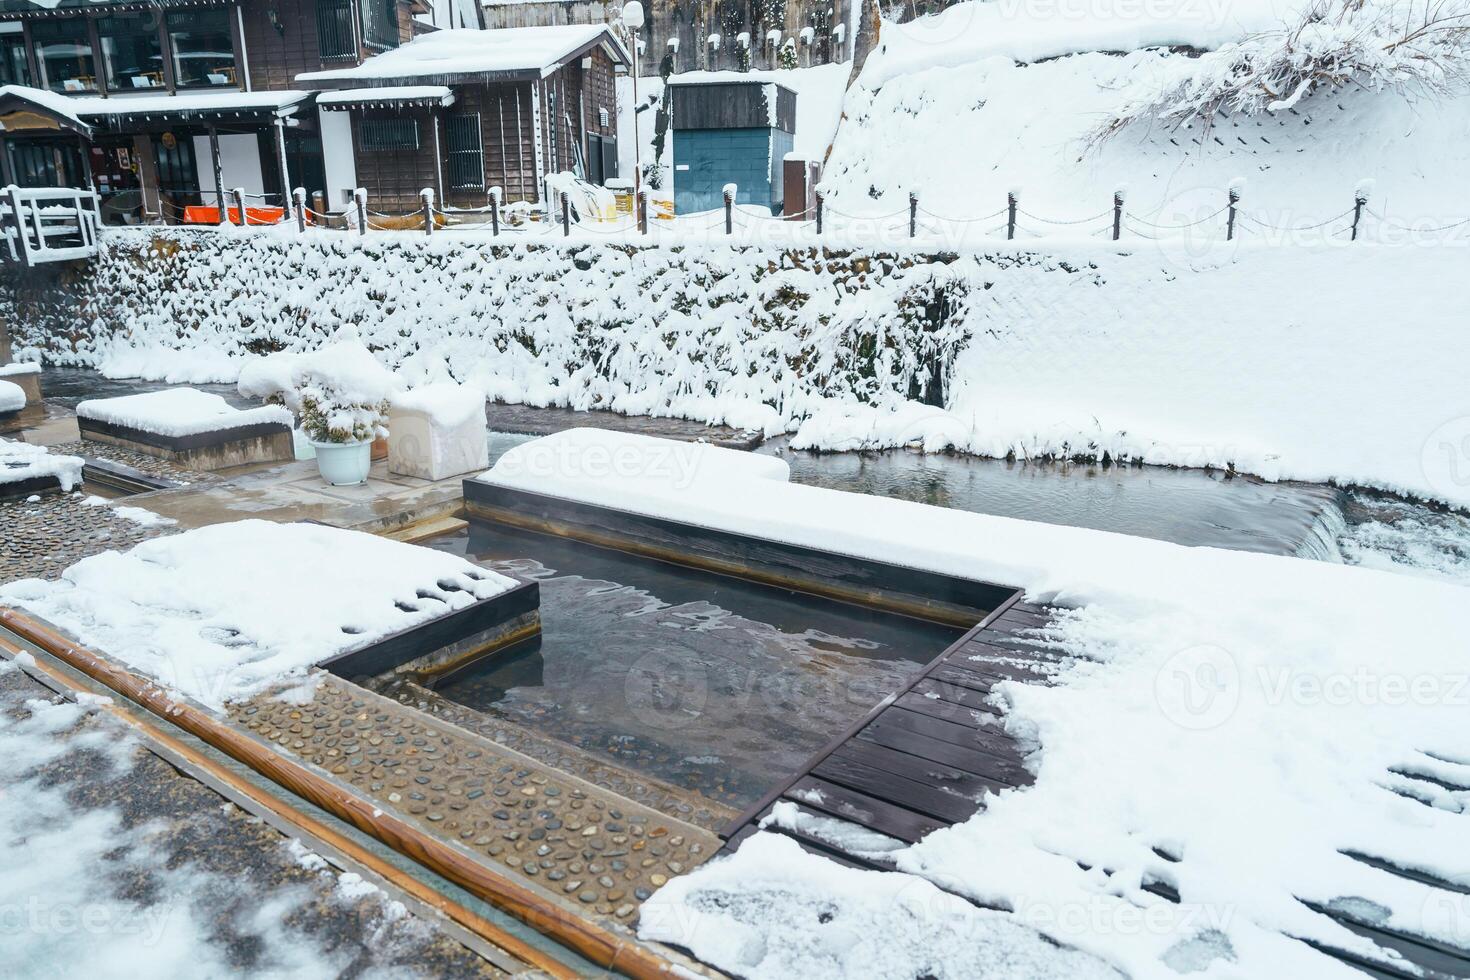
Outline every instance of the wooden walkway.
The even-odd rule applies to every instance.
[[[984,794],[1029,784],[1033,778],[1023,765],[1021,750],[987,699],[994,685],[1007,680],[1045,684],[1063,660],[1047,650],[1037,631],[1051,620],[1052,609],[1020,601],[1018,592],[936,658],[903,689],[893,694],[812,757],[792,777],[775,787],[725,830],[725,852],[734,852],[770,813],[774,803],[786,799],[814,816],[834,817],[909,844],[934,831],[966,820],[981,808]],[[845,864],[881,870],[889,867],[878,854],[855,855],[831,842],[798,829],[768,827],[796,839],[803,847]]]

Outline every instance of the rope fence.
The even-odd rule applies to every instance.
[[[911,192],[908,208],[877,214],[857,214],[831,207],[818,190],[814,204],[790,214],[768,216],[736,207],[734,185],[726,185],[724,205],[710,222],[650,220],[653,205],[646,189],[636,196],[631,214],[624,212],[612,220],[588,219],[564,191],[528,212],[525,206],[507,208],[500,200],[500,188],[491,188],[491,202],[481,207],[437,207],[432,188],[421,191],[421,207],[408,211],[382,211],[367,207],[368,196],[361,187],[353,193],[353,204],[341,212],[320,211],[308,205],[304,189],[296,188],[287,200],[278,194],[231,192],[225,210],[205,208],[202,213],[219,213],[219,224],[259,226],[295,223],[300,231],[310,228],[329,231],[420,231],[427,236],[445,232],[485,232],[546,239],[571,236],[574,230],[607,238],[690,232],[711,237],[758,234],[764,228],[787,235],[829,232],[828,219],[842,219],[842,232],[890,233],[896,237],[945,237],[957,230],[984,223],[981,237],[1035,240],[1046,238],[1048,229],[1065,229],[1088,239],[1162,241],[1209,225],[1212,240],[1263,239],[1275,234],[1292,235],[1319,232],[1328,239],[1357,241],[1371,219],[1378,228],[1414,235],[1433,235],[1463,229],[1470,233],[1470,217],[1437,224],[1405,224],[1368,207],[1367,191],[1360,184],[1350,207],[1326,219],[1298,224],[1243,207],[1241,189],[1233,183],[1223,194],[1227,203],[1197,217],[1180,215],[1184,220],[1162,220],[1162,208],[1146,214],[1128,211],[1124,191],[1115,191],[1111,208],[1077,218],[1041,215],[1019,206],[1019,192],[1008,193],[1006,206],[984,215],[949,215],[929,209]],[[160,198],[159,216],[193,224],[187,209]],[[280,202],[252,213],[247,201]],[[280,216],[261,214],[279,207]]]

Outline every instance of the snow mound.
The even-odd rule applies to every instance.
[[[244,410],[235,408],[219,395],[184,387],[119,397],[81,401],[75,409],[78,417],[165,436],[176,437],[217,431],[249,425],[275,423],[292,426],[292,416],[280,406],[265,406]]]
[[[238,390],[244,397],[279,398],[294,412],[301,410],[295,395],[301,388],[314,385],[330,388],[335,396],[345,402],[369,404],[384,401],[403,387],[403,381],[376,359],[363,343],[355,326],[345,326],[338,329],[327,344],[307,353],[281,352],[248,363],[239,371]]]
[[[1218,958],[1240,976],[1323,975],[1335,966],[1292,935],[1377,957],[1373,944],[1304,905],[1363,898],[1383,908],[1383,921],[1393,928],[1463,946],[1470,916],[1456,895],[1379,872],[1344,855],[1357,851],[1454,881],[1470,867],[1466,814],[1470,788],[1470,683],[1463,652],[1470,611],[1460,587],[1362,568],[1207,548],[978,514],[749,476],[734,468],[680,487],[674,474],[565,471],[528,480],[496,469],[483,478],[569,499],[956,576],[1024,587],[1032,599],[1070,607],[1046,639],[1077,659],[1054,686],[1001,685],[1007,726],[1035,751],[1035,785],[989,799],[985,811],[896,855],[899,867],[984,902],[1014,908],[1018,920],[1140,977],[1174,975],[1164,963]],[[766,878],[758,849],[748,876],[739,861],[712,866],[655,898],[678,909],[704,884],[766,911],[737,923],[726,923],[713,900],[700,908],[743,939],[721,946],[717,928],[684,937],[736,972],[780,968],[824,943],[818,919],[786,872]],[[1172,884],[1184,899],[1176,906],[1141,889],[1148,880]],[[601,436],[585,430],[566,439],[587,454]],[[895,944],[925,936],[932,925],[919,918]],[[804,917],[804,929],[788,925],[782,910]],[[856,884],[826,894],[861,895]]]
[[[68,491],[82,482],[82,473],[84,462],[80,457],[65,455],[53,455],[44,447],[0,438],[0,484],[17,482],[38,477],[55,476],[63,490]]]
[[[12,382],[0,380],[0,413],[16,412],[24,408],[26,403],[26,396],[24,390]]]
[[[17,362],[8,364],[0,365],[0,378],[41,373],[41,364],[33,362]]]
[[[1124,238],[1147,239],[1171,234],[1223,241],[1228,188],[1246,178],[1235,234],[1248,240],[1318,241],[1345,237],[1359,180],[1377,178],[1375,201],[1359,237],[1386,240],[1410,227],[1435,227],[1470,216],[1470,194],[1461,178],[1470,166],[1470,98],[1451,95],[1429,97],[1364,87],[1321,89],[1280,111],[1224,116],[1208,131],[1201,125],[1132,125],[1095,148],[1091,139],[1104,125],[1218,67],[1163,44],[1207,49],[1285,24],[1296,12],[1291,4],[1235,3],[1220,11],[1211,4],[1129,6],[1139,17],[1069,17],[1071,0],[1031,11],[1007,2],[959,4],[934,17],[882,26],[882,39],[848,95],[843,121],[822,181],[833,214],[879,216],[906,212],[909,191],[917,192],[928,226],[939,219],[987,219],[965,226],[965,234],[1002,236],[1008,192],[1021,189],[1017,238],[1108,236],[1114,190],[1128,185]],[[1303,239],[1301,228],[1340,216],[1339,220]]]
[[[390,400],[393,408],[406,411],[418,412],[434,420],[436,425],[445,429],[455,429],[479,416],[483,422],[486,401],[484,393],[475,387],[448,382],[438,382],[395,394]]]
[[[70,566],[58,581],[24,580],[0,588],[0,602],[23,607],[75,635],[80,641],[213,708],[248,697],[323,660],[511,589],[516,583],[455,556],[362,533],[323,526],[250,520],[202,528],[140,544],[127,552],[108,551]]]

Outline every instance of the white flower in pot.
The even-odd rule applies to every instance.
[[[322,477],[332,485],[356,485],[366,481],[371,464],[371,446],[386,418],[389,407],[387,400],[355,401],[334,386],[316,381],[298,389],[302,428],[311,441]]]

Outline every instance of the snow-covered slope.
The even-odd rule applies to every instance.
[[[1213,127],[1135,124],[1090,150],[1091,135],[1116,116],[1205,70],[1199,58],[1160,46],[1210,48],[1282,25],[1294,11],[1268,2],[1180,4],[1165,16],[1127,18],[1049,4],[1033,10],[1009,2],[969,3],[909,24],[883,24],[882,39],[851,91],[823,183],[834,209],[847,214],[885,215],[906,209],[908,192],[916,190],[926,211],[952,218],[991,216],[982,231],[1000,224],[1008,190],[1021,190],[1020,237],[1106,235],[1114,191],[1126,186],[1127,236],[1144,237],[1177,232],[1207,238],[1224,237],[1224,214],[1183,230],[1176,227],[1222,211],[1231,181],[1245,178],[1239,236],[1295,243],[1304,233],[1287,232],[1350,212],[1360,180],[1375,180],[1362,237],[1397,241],[1407,235],[1396,226],[1435,227],[1470,216],[1470,98],[1417,95],[1353,86],[1319,91],[1280,111],[1221,117]],[[1339,218],[1305,240],[1345,236],[1349,221]]]

